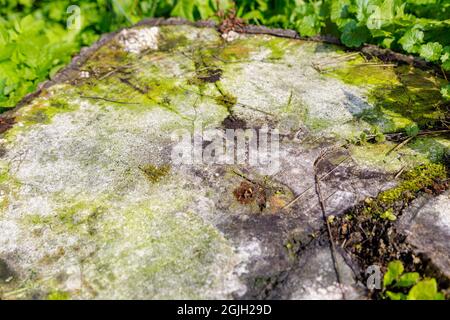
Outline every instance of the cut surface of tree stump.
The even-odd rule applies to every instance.
[[[0,144],[0,293],[1,299],[45,298],[56,296],[77,299],[219,299],[223,298],[288,299],[365,299],[364,265],[348,249],[366,245],[355,237],[341,243],[333,221],[384,192],[403,186],[417,197],[414,204],[420,203],[402,216],[403,208],[389,212],[402,218],[392,222],[407,238],[408,247],[437,269],[443,280],[450,278],[450,201],[448,192],[432,189],[441,195],[418,195],[419,190],[405,185],[404,174],[422,165],[434,183],[446,179],[439,171],[448,160],[449,132],[443,125],[449,114],[441,100],[440,87],[446,82],[431,72],[403,64],[387,63],[335,45],[259,34],[229,33],[223,36],[215,28],[186,25],[140,25],[105,38],[99,46],[85,52],[82,61],[65,70],[59,78],[24,105],[9,113]],[[235,141],[229,135],[241,132],[259,137],[258,159],[252,162],[220,157],[221,145],[212,148],[219,141]],[[316,188],[315,172],[318,176],[326,214],[336,240],[334,260]],[[264,137],[271,136],[266,142],[270,152],[264,153]]]

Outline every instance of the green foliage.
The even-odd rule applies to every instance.
[[[58,70],[69,62],[72,55],[79,51],[82,46],[90,45],[103,33],[116,30],[120,27],[132,25],[145,17],[162,17],[177,16],[191,20],[216,18],[217,10],[229,10],[232,6],[232,0],[62,0],[58,1],[46,0],[0,0],[0,108],[14,107],[22,97],[35,89],[39,83],[53,76]],[[366,43],[372,43],[395,50],[418,55],[431,62],[440,64],[444,70],[450,71],[450,0],[265,0],[235,0],[236,14],[251,23],[276,27],[296,29],[302,36],[313,36],[321,33],[335,35],[348,47],[358,47]],[[69,30],[66,25],[72,13],[67,10],[72,5],[79,6],[81,15],[81,25],[79,29]],[[442,89],[443,96],[448,98],[449,86]]]
[[[70,295],[66,292],[59,291],[55,291],[48,294],[47,299],[48,300],[68,300],[70,299]]]
[[[380,218],[392,221],[395,221],[397,218],[392,208],[389,208],[389,209],[383,212],[380,216]]]
[[[388,266],[387,271],[384,276],[383,283],[386,298],[392,300],[444,300],[444,295],[442,292],[438,292],[438,288],[436,280],[434,278],[430,279],[426,278],[421,280],[421,276],[416,272],[410,272],[404,273],[404,267],[402,262],[398,260],[389,263]]]
[[[450,100],[450,85],[448,85],[444,86],[441,90],[441,94],[443,95],[444,99],[449,100]],[[1,87],[1,83],[0,85]]]
[[[390,286],[394,281],[398,280],[401,275],[404,271],[404,267],[401,261],[393,261],[388,264],[388,269],[384,276],[383,283],[384,287]]]
[[[357,145],[364,145],[368,143],[381,143],[385,141],[386,139],[385,135],[383,134],[379,128],[380,127],[374,127],[369,130],[366,130],[360,133],[359,136],[354,137],[348,140],[349,143]]]
[[[442,49],[442,45],[436,42],[430,42],[426,44],[421,46],[419,52],[421,57],[425,58],[426,60],[434,62],[439,60],[441,56]]]
[[[414,123],[405,127],[405,131],[408,136],[411,137],[415,137],[419,133],[420,129],[416,123]]]
[[[438,292],[436,279],[427,279],[419,282],[413,287],[411,289],[408,294],[407,299],[410,300],[444,300],[444,295],[442,292]]]

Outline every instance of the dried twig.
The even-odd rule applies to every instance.
[[[295,198],[281,209],[282,210],[288,209],[290,207],[294,204],[303,196],[310,190],[314,187],[314,184],[312,184],[306,189],[302,192]],[[351,158],[349,156],[344,159],[336,166],[331,170],[319,178],[320,181],[324,179],[332,173],[337,169],[345,162],[349,159]]]
[[[109,102],[114,103],[120,104],[133,105],[139,105],[140,103],[129,102],[123,101],[119,101],[107,98],[95,96],[80,96],[80,98],[87,99],[100,100]]]
[[[406,145],[406,144],[412,140],[415,136],[411,136],[404,140],[393,148],[386,153],[386,156],[399,149]]]
[[[323,199],[320,185],[320,181],[318,169],[318,165],[324,158],[328,152],[326,151],[321,153],[314,163],[314,171],[315,185],[316,193],[318,197],[323,219],[326,225],[329,239],[330,247],[334,268],[336,275],[337,281],[339,285],[342,295],[343,300],[347,300],[346,299],[345,291],[342,285],[341,276],[339,268],[337,261],[337,257],[335,245],[334,243],[330,225],[326,215],[326,211],[325,204]]]

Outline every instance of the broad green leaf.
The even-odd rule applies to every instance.
[[[422,43],[424,38],[424,34],[423,31],[418,28],[414,27],[406,32],[399,40],[398,42],[402,45],[402,48],[406,51],[411,53],[415,53],[419,52],[420,48],[420,44]]]
[[[0,53],[0,61],[6,60],[10,58],[14,51],[16,47],[15,44],[11,43],[9,43],[1,48]]]
[[[136,1],[132,0],[111,0],[113,8],[114,11],[117,15],[122,16],[131,24],[138,22],[134,19],[133,15],[133,12],[137,3]]]
[[[412,286],[416,284],[420,279],[420,277],[419,273],[415,272],[411,272],[407,273],[404,273],[399,279],[396,284],[397,287],[407,288]]]
[[[213,16],[215,12],[209,0],[195,0],[194,3],[195,3],[195,7],[199,13],[200,15],[200,19],[206,20],[207,19]]]
[[[380,216],[382,219],[386,219],[391,221],[395,221],[397,218],[393,211],[393,209],[389,209],[387,210],[380,215]]]
[[[8,44],[9,42],[9,36],[6,28],[4,28],[0,23],[0,47],[2,47]]]
[[[417,124],[415,123],[413,123],[405,127],[405,131],[406,133],[409,137],[413,137],[417,135],[418,134],[420,130]]]
[[[331,21],[336,22],[338,22],[349,17],[349,9],[351,4],[351,0],[337,0],[335,1],[331,1],[330,12],[330,17]]]
[[[398,260],[397,260],[390,262],[388,265],[388,269],[385,275],[384,276],[383,283],[384,287],[386,287],[390,285],[395,281],[397,281],[403,272],[404,271],[404,267],[402,262]]]
[[[391,300],[406,300],[406,295],[402,293],[390,292],[392,291],[387,291],[386,293],[387,297]]]
[[[368,39],[369,35],[369,32],[365,26],[358,26],[356,22],[357,21],[352,20],[346,24],[343,30],[343,32],[341,36],[341,40],[343,44],[349,47],[358,47],[365,43]]]
[[[447,71],[450,71],[450,46],[445,46],[442,52],[442,55],[440,59],[441,60],[443,69]]]
[[[320,32],[321,28],[321,24],[320,21],[316,15],[308,15],[303,18],[300,22],[298,26],[299,33],[303,36],[312,36],[316,35]]]
[[[444,99],[449,100],[450,100],[450,83],[449,85],[443,86],[441,89],[441,93]]]
[[[179,0],[176,5],[171,12],[171,15],[180,17],[185,18],[192,21],[194,20],[194,1],[190,0]]]
[[[436,42],[429,42],[429,43],[422,45],[419,52],[421,57],[425,58],[428,61],[434,62],[439,60],[441,56],[442,49],[443,49],[442,45]]]
[[[356,12],[356,17],[358,21],[364,24],[365,24],[372,13],[374,8],[374,1],[370,0],[356,0],[355,8]]]
[[[426,279],[419,282],[413,287],[411,289],[408,294],[407,299],[410,300],[443,300],[443,293],[438,293],[437,288],[437,283],[435,279]]]
[[[396,40],[394,38],[390,38],[388,37],[384,39],[383,39],[382,43],[381,43],[383,47],[387,48],[391,48],[392,43]]]
[[[251,11],[242,16],[242,18],[248,21],[252,20],[253,19],[261,21],[264,21],[264,18],[261,12],[257,10],[252,10],[254,11]]]
[[[4,91],[6,84],[6,79],[4,78],[2,79],[0,79],[0,96],[4,96]]]

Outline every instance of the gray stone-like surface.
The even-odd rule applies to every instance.
[[[418,253],[422,253],[427,257],[431,259],[432,263],[448,278],[450,278],[450,192],[448,191],[434,198],[424,197],[415,200],[405,212],[399,221],[399,230],[406,234],[408,242],[414,246]]]

